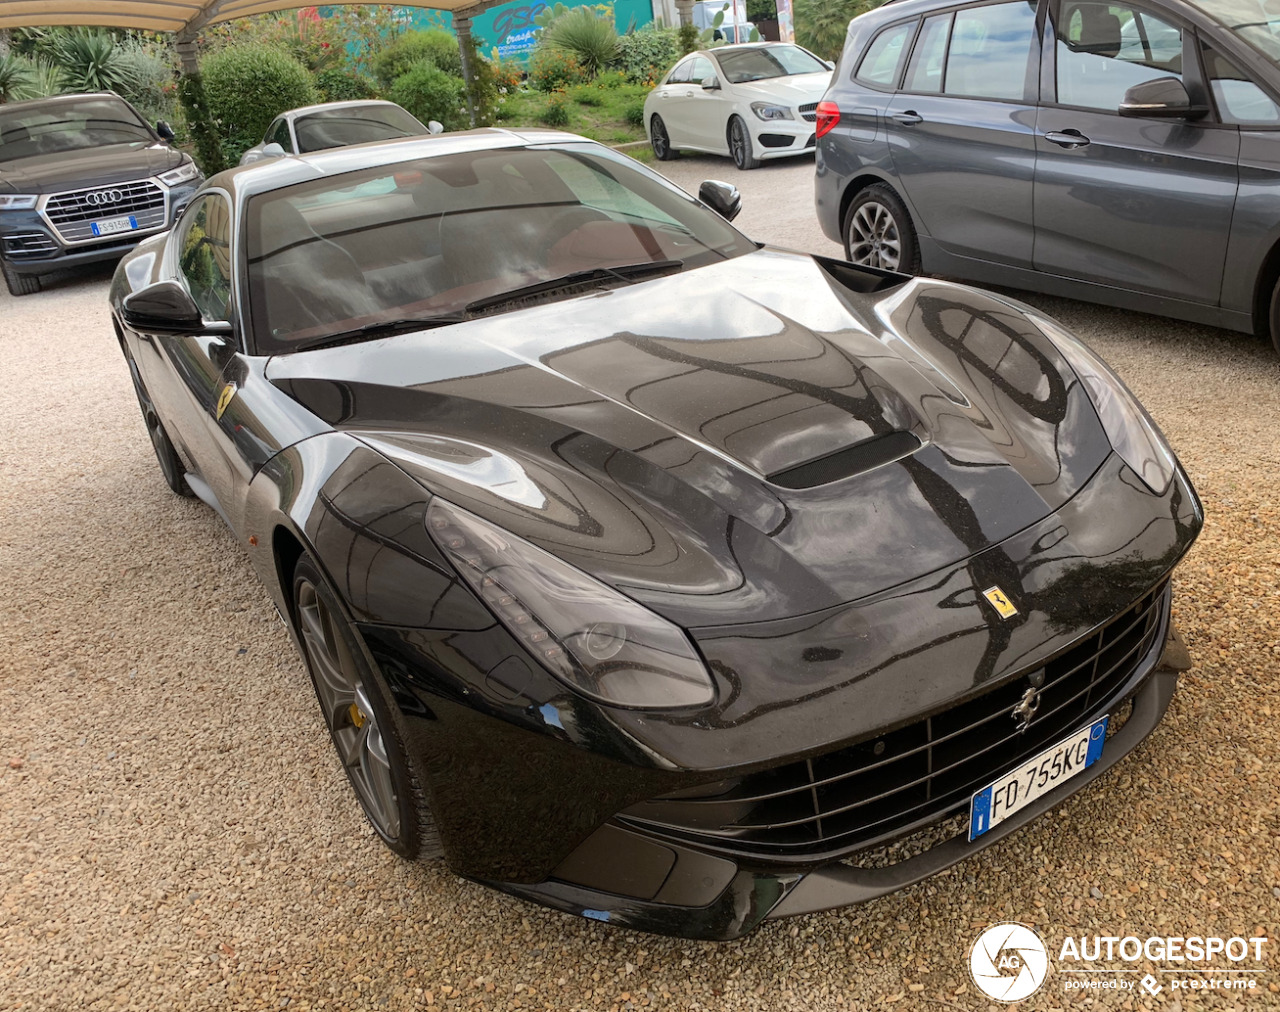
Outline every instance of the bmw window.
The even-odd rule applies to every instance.
[[[1163,77],[1182,79],[1182,34],[1180,29],[1155,15],[1129,6],[1088,2],[1068,5],[1063,7],[1056,53],[1057,99],[1060,104],[1115,112],[1129,88],[1147,81]]]
[[[1020,100],[1024,97],[1027,75],[1035,40],[1035,6],[1019,0],[1015,3],[1006,3],[961,10],[956,13],[946,66],[945,93],[970,97],[1011,100]]]
[[[1253,81],[1231,61],[1205,44],[1203,48],[1203,56],[1213,95],[1221,120],[1225,123],[1271,125],[1280,124],[1280,107]]]
[[[855,74],[857,80],[875,86],[891,88],[897,79],[899,66],[908,41],[915,27],[915,22],[911,21],[889,27],[878,34],[869,47]]]

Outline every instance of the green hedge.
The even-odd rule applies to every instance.
[[[403,107],[425,124],[434,119],[440,121],[447,130],[466,129],[469,125],[465,107],[464,86],[461,80],[446,73],[429,61],[423,60],[396,78],[388,94],[389,99]]]
[[[384,88],[389,87],[416,65],[425,61],[433,65],[447,74],[459,79],[463,77],[460,51],[457,40],[451,33],[442,29],[405,32],[373,56],[372,67],[375,76]]]
[[[673,28],[647,27],[621,37],[619,52],[616,63],[631,83],[656,83],[674,64],[681,54],[680,30]]]
[[[244,150],[260,142],[273,118],[286,110],[315,103],[319,100],[308,71],[300,62],[281,50],[268,45],[252,44],[229,47],[206,58],[202,64],[203,87],[209,111],[221,136],[223,152],[228,164],[235,165]]]
[[[315,85],[323,101],[342,101],[374,99],[378,97],[377,88],[371,79],[363,75],[334,68],[315,74]]]

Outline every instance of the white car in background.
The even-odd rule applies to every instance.
[[[359,100],[326,103],[293,109],[279,115],[268,127],[262,142],[244,152],[238,164],[246,165],[268,158],[291,154],[299,154],[362,143],[438,133],[444,128],[434,120],[426,126],[397,104],[381,100]]]
[[[655,155],[660,161],[672,158],[683,149],[730,155],[739,169],[753,169],[763,160],[815,151],[816,108],[830,84],[832,65],[799,46],[785,43],[751,43],[695,52],[680,60],[646,99],[644,110],[646,130]]]

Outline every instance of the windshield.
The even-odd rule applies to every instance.
[[[372,105],[319,110],[296,119],[294,126],[299,152],[306,153],[330,148],[427,134],[427,129],[405,110],[395,105]]]
[[[131,143],[142,145],[155,143],[155,137],[125,102],[108,98],[87,98],[76,101],[61,100],[44,105],[13,109],[0,108],[0,162],[115,144]]]
[[[732,85],[786,76],[819,72],[828,72],[826,66],[810,53],[796,46],[783,45],[764,48],[725,51],[715,54],[725,77]]]
[[[307,182],[262,194],[249,200],[245,226],[250,318],[258,353],[286,352],[333,335],[345,335],[408,319],[461,318],[481,304],[493,312],[496,296],[537,286],[539,302],[549,296],[545,283],[591,272],[615,284],[645,277],[639,267],[652,263],[668,270],[694,267],[745,254],[757,248],[723,219],[627,157],[587,143],[541,148],[474,151],[411,160]],[[524,304],[518,294],[504,310]],[[602,269],[628,267],[611,275]]]
[[[1274,62],[1280,63],[1280,0],[1200,0],[1193,0],[1196,6],[1206,15],[1231,30]]]

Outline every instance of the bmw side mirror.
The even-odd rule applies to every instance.
[[[1185,86],[1178,78],[1170,76],[1146,81],[1127,89],[1118,110],[1119,115],[1127,117],[1143,117],[1193,119],[1203,116],[1208,112],[1207,107],[1193,106]]]
[[[172,143],[176,139],[176,135],[170,124],[163,120],[158,120],[155,128],[158,135],[167,143]]]
[[[190,294],[184,286],[172,279],[154,283],[127,296],[122,302],[122,314],[125,324],[134,330],[146,333],[219,336],[231,333],[231,324],[222,321],[206,323]]]
[[[706,180],[700,185],[698,195],[700,200],[719,214],[728,221],[734,220],[741,210],[741,197],[738,188],[730,183],[714,180]]]
[[[710,91],[715,90],[720,90],[721,86],[718,79],[714,74],[703,79],[701,83],[702,89]]]

